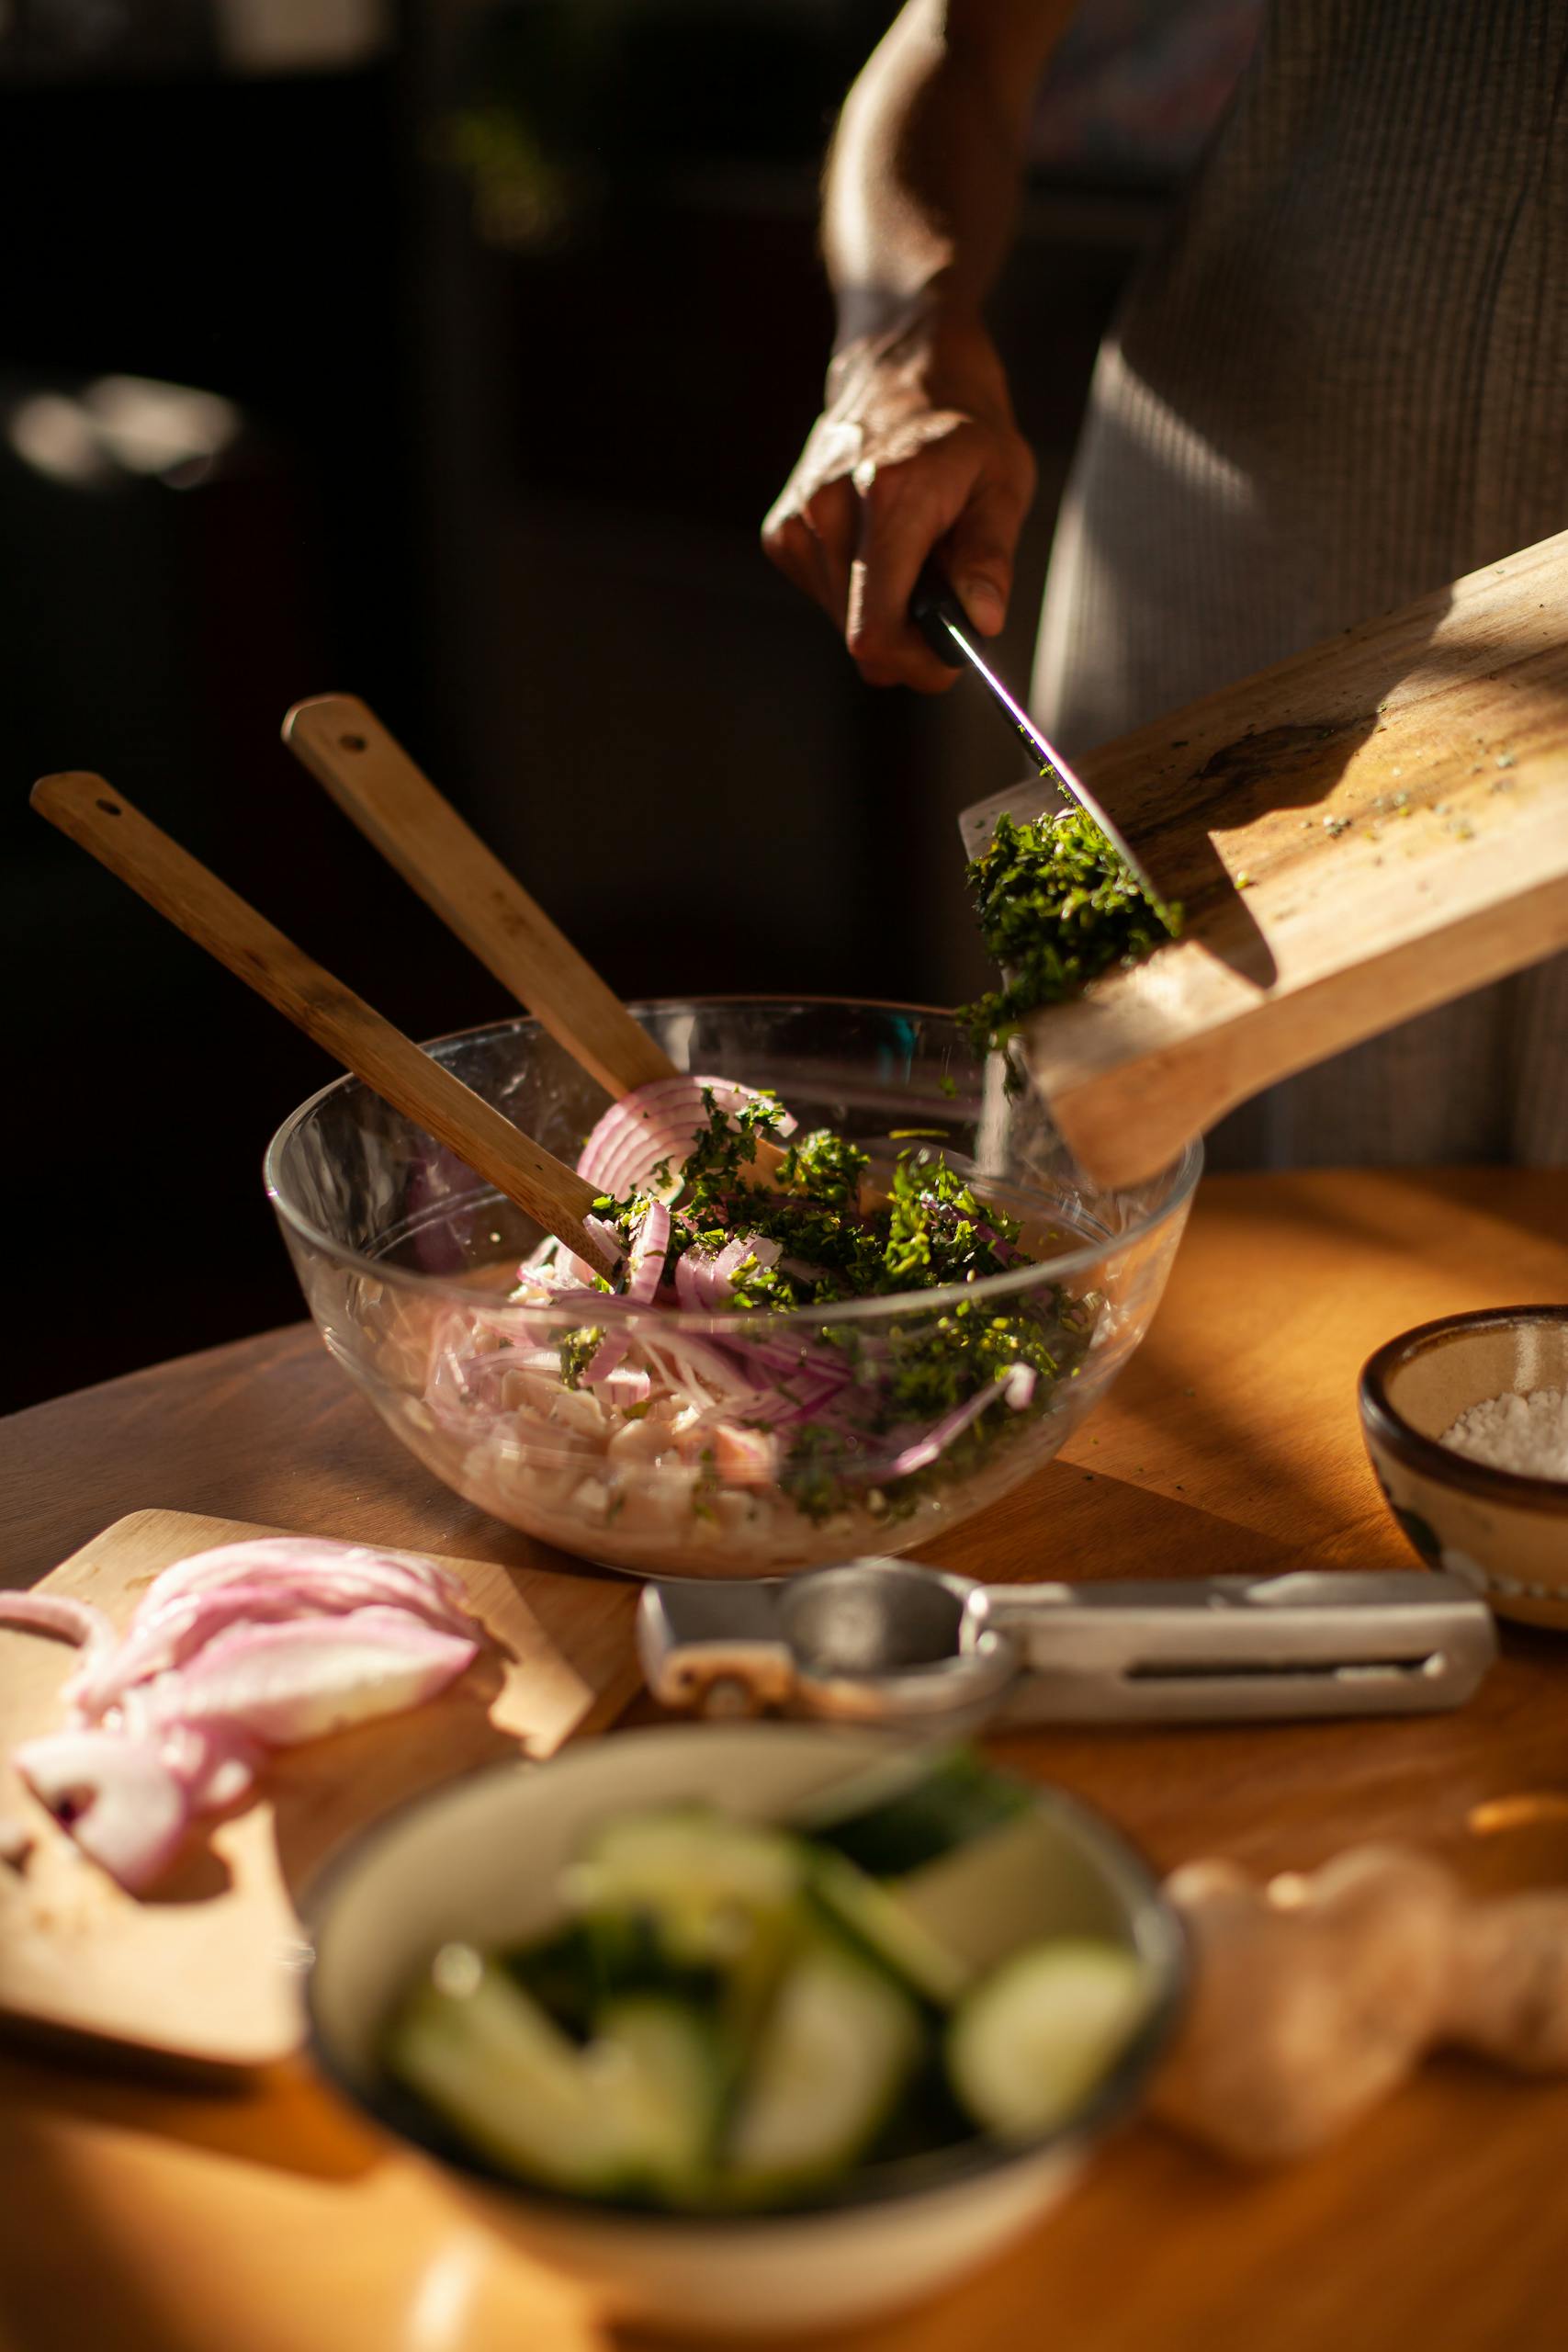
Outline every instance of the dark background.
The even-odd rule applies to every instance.
[[[62,766],[97,769],[401,1025],[427,1036],[508,1012],[502,991],[379,862],[277,740],[287,706],[327,688],[362,693],[622,993],[795,989],[952,1003],[979,986],[953,816],[1017,772],[1009,737],[979,697],[931,702],[863,689],[823,620],[770,571],[755,535],[816,412],[831,319],[815,254],[815,177],[841,91],[893,12],[886,0],[521,0],[480,6],[0,0],[0,216],[8,224],[0,350],[0,662],[6,761],[1,812],[11,1334],[0,1377],[5,1408],[295,1317],[300,1306],[259,1183],[261,1149],[280,1117],[333,1074],[318,1052],[25,808],[31,778]],[[1047,144],[994,314],[1043,471],[1006,657],[1023,680],[1048,535],[1100,332],[1165,206],[1171,152],[1132,141]],[[220,396],[190,426],[166,385]]]

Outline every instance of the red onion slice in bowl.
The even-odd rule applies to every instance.
[[[577,1172],[610,1197],[619,1200],[644,1185],[664,1161],[678,1174],[696,1137],[708,1127],[707,1093],[719,1110],[732,1115],[761,1097],[763,1091],[721,1077],[683,1076],[652,1082],[614,1102],[592,1129],[577,1161]],[[794,1117],[781,1109],[776,1121],[778,1134],[788,1136],[795,1128]]]

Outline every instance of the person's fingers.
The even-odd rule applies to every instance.
[[[949,532],[942,549],[942,564],[952,588],[977,629],[986,636],[996,635],[1005,623],[1012,585],[1014,560],[1020,530],[1033,492],[1033,461],[1029,459],[1013,479],[986,481],[977,487]]]
[[[824,483],[806,503],[801,516],[815,539],[818,574],[822,584],[824,603],[841,632],[845,628],[852,568],[859,524],[858,500],[849,479],[838,478]]]
[[[819,419],[793,473],[762,524],[761,539],[765,552],[784,575],[819,604],[841,631],[844,626],[851,565],[859,525],[857,500],[849,475],[863,442],[859,429]]]
[[[1005,620],[1018,534],[1033,489],[1033,462],[1022,440],[1004,424],[985,425],[953,413],[930,410],[872,431],[856,419],[828,415],[818,419],[801,458],[762,528],[763,548],[779,569],[822,608],[840,630],[868,684],[904,684],[927,693],[945,691],[957,674],[936,656],[908,617],[908,603],[921,566],[933,548],[940,548],[943,570],[979,632],[993,635]]]
[[[927,459],[919,465],[862,470],[855,480],[861,504],[860,543],[852,573],[846,636],[849,649],[869,684],[904,684],[922,692],[943,692],[953,684],[953,673],[936,657],[908,617],[908,603],[923,561],[961,512],[972,469]]]
[[[764,520],[761,530],[761,545],[770,560],[795,586],[818,604],[824,601],[827,584],[821,567],[819,545],[787,489]]]

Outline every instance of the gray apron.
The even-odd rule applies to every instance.
[[[1048,577],[1034,678],[1033,707],[1071,755],[1568,526],[1568,0],[1269,0],[1258,46],[1168,236],[1134,285],[1100,354]],[[1270,1091],[1215,1131],[1213,1163],[1224,1166],[1473,1159],[1568,1163],[1568,956],[1420,1018]]]

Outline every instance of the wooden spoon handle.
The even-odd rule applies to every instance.
[[[674,1065],[529,895],[441,795],[364,703],[351,695],[323,695],[294,705],[283,723],[283,739],[376,847],[491,971],[590,1074],[616,1097],[676,1074]]]
[[[283,739],[361,831],[450,928],[581,1065],[617,1099],[643,1085],[682,1075],[598,975],[404,752],[362,699],[325,695],[294,705],[283,723]],[[778,1147],[761,1141],[740,1182],[765,1189],[775,1178],[783,1155]]]
[[[265,999],[396,1109],[415,1121],[584,1260],[604,1267],[605,1255],[585,1235],[581,1222],[596,1197],[595,1188],[547,1152],[291,942],[95,774],[75,772],[44,777],[32,788],[31,806],[147,899],[158,911]]]

